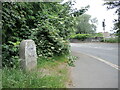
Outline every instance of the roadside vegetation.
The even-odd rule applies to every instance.
[[[77,39],[81,41],[85,41],[86,39],[95,38],[93,39],[97,38],[101,38],[100,41],[100,42],[111,43],[119,43],[120,42],[119,37],[116,36],[115,38],[105,38],[105,41],[103,35],[100,33],[95,33],[93,34],[78,34],[72,35],[70,39]]]
[[[3,29],[2,36],[2,64],[3,68],[2,75],[2,81],[3,88],[62,88],[66,87],[66,82],[68,82],[68,76],[69,78],[67,66],[73,66],[73,64],[75,57],[70,54],[69,38],[75,31],[74,25],[75,23],[75,18],[81,15],[87,11],[88,7],[83,8],[79,10],[72,9],[72,4],[71,2],[67,2],[63,4],[62,4],[55,2],[48,2],[50,3],[42,2],[3,2],[2,5],[2,31]],[[27,40],[25,39],[30,39],[34,40],[36,45],[37,51],[38,60],[38,64],[36,69],[31,71],[32,72],[24,72],[18,67],[20,66],[19,61],[19,45],[22,40]]]
[[[105,41],[103,35],[100,33],[95,33],[93,34],[77,34],[71,35],[71,38],[69,39],[77,39],[81,41],[85,41],[86,39],[95,38],[93,39],[97,38],[101,38],[100,41],[100,42],[111,43],[119,43],[120,41],[118,36],[117,36],[114,38],[105,38]]]
[[[104,40],[106,41],[102,40],[101,41],[101,42],[112,43],[119,43],[119,38],[117,37],[115,38],[108,38]]]
[[[77,34],[71,35],[71,39],[77,39],[81,41],[84,41],[85,39],[92,38],[102,37],[104,36],[100,33],[95,33],[91,34]]]
[[[98,19],[94,18],[92,20],[90,15],[84,14],[89,8],[89,6],[87,6],[78,10],[72,8],[72,4],[71,2],[67,2],[63,4],[62,4],[55,2],[48,2],[50,3],[42,2],[3,2],[2,5],[2,64],[3,68],[2,75],[2,82],[3,88],[65,88],[67,83],[68,81],[69,83],[69,74],[68,76],[69,71],[67,67],[72,65],[73,67],[73,63],[75,59],[75,57],[70,54],[70,50],[69,41],[70,38],[76,38],[74,39],[84,40],[89,37],[101,37],[101,35],[95,33],[96,29],[97,20]],[[37,68],[33,70],[30,72],[23,72],[19,67],[19,45],[22,40],[26,40],[27,39],[31,39],[35,41],[36,46],[37,50],[38,62]],[[119,24],[120,26],[118,19],[115,25],[117,29],[117,33],[119,37]],[[111,39],[106,41],[107,42],[117,42],[117,37],[115,40]],[[114,4],[116,4],[117,3],[112,3],[115,8]],[[119,6],[119,1],[118,4]]]
[[[70,82],[69,73],[69,65],[67,64],[68,58],[67,60],[66,56],[56,56],[50,59],[48,59],[40,57],[38,59],[38,64],[37,68],[29,72],[23,72],[21,69],[17,68],[3,68],[2,73],[3,71],[3,75],[2,84],[3,88],[66,88],[67,84]]]
[[[77,39],[83,41],[91,36],[89,35],[91,34],[74,34],[76,35],[72,35],[71,38],[72,39]]]
[[[70,50],[69,41],[70,36],[75,32],[74,25],[76,20],[74,19],[86,11],[87,11],[88,7],[83,8],[79,10],[75,10],[70,7],[72,7],[72,3],[71,2],[67,2],[63,4],[62,4],[55,2],[48,3],[44,2],[6,2],[2,3],[2,12],[3,10],[2,19],[3,26],[2,27],[3,31],[2,34],[3,38],[2,43],[2,53],[3,59],[2,64],[3,66],[12,67],[16,64],[19,58],[19,45],[22,40],[30,39],[34,40],[37,47],[37,54],[38,56],[42,56],[46,58],[52,57],[56,55],[59,55],[70,54]],[[71,61],[72,59],[70,58],[69,60]]]

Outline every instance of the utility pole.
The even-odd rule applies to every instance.
[[[105,22],[105,18],[102,23],[103,31],[103,35],[104,41],[105,43],[105,25],[106,27]]]

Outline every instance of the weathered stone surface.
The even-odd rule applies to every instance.
[[[27,71],[32,69],[36,67],[37,65],[37,57],[36,50],[36,46],[33,40],[24,40],[20,43],[19,56],[20,54],[20,58],[21,62],[20,60],[20,66],[22,69]]]

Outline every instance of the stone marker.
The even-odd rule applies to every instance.
[[[20,56],[20,66],[23,70],[28,71],[36,67],[37,65],[37,57],[36,50],[36,46],[33,40],[23,40],[20,44],[19,54]]]

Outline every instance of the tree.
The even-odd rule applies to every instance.
[[[97,26],[98,22],[97,18],[93,18],[89,21],[91,21],[91,26],[94,32],[95,31],[96,31],[97,28],[96,24]]]
[[[94,33],[95,32],[97,27],[96,26],[95,24],[97,23],[97,19],[95,18],[91,19],[91,16],[87,14],[84,14],[82,15],[78,17],[77,17],[76,21],[77,19],[76,23],[77,21],[76,27],[77,31],[76,29],[76,33],[80,33],[87,34]]]
[[[118,19],[116,21],[115,19],[114,29],[117,30],[117,33],[120,37],[120,1],[109,1],[103,0],[105,1],[104,5],[107,5],[107,8],[110,9],[115,9],[116,7],[116,12],[114,12],[118,15]]]

